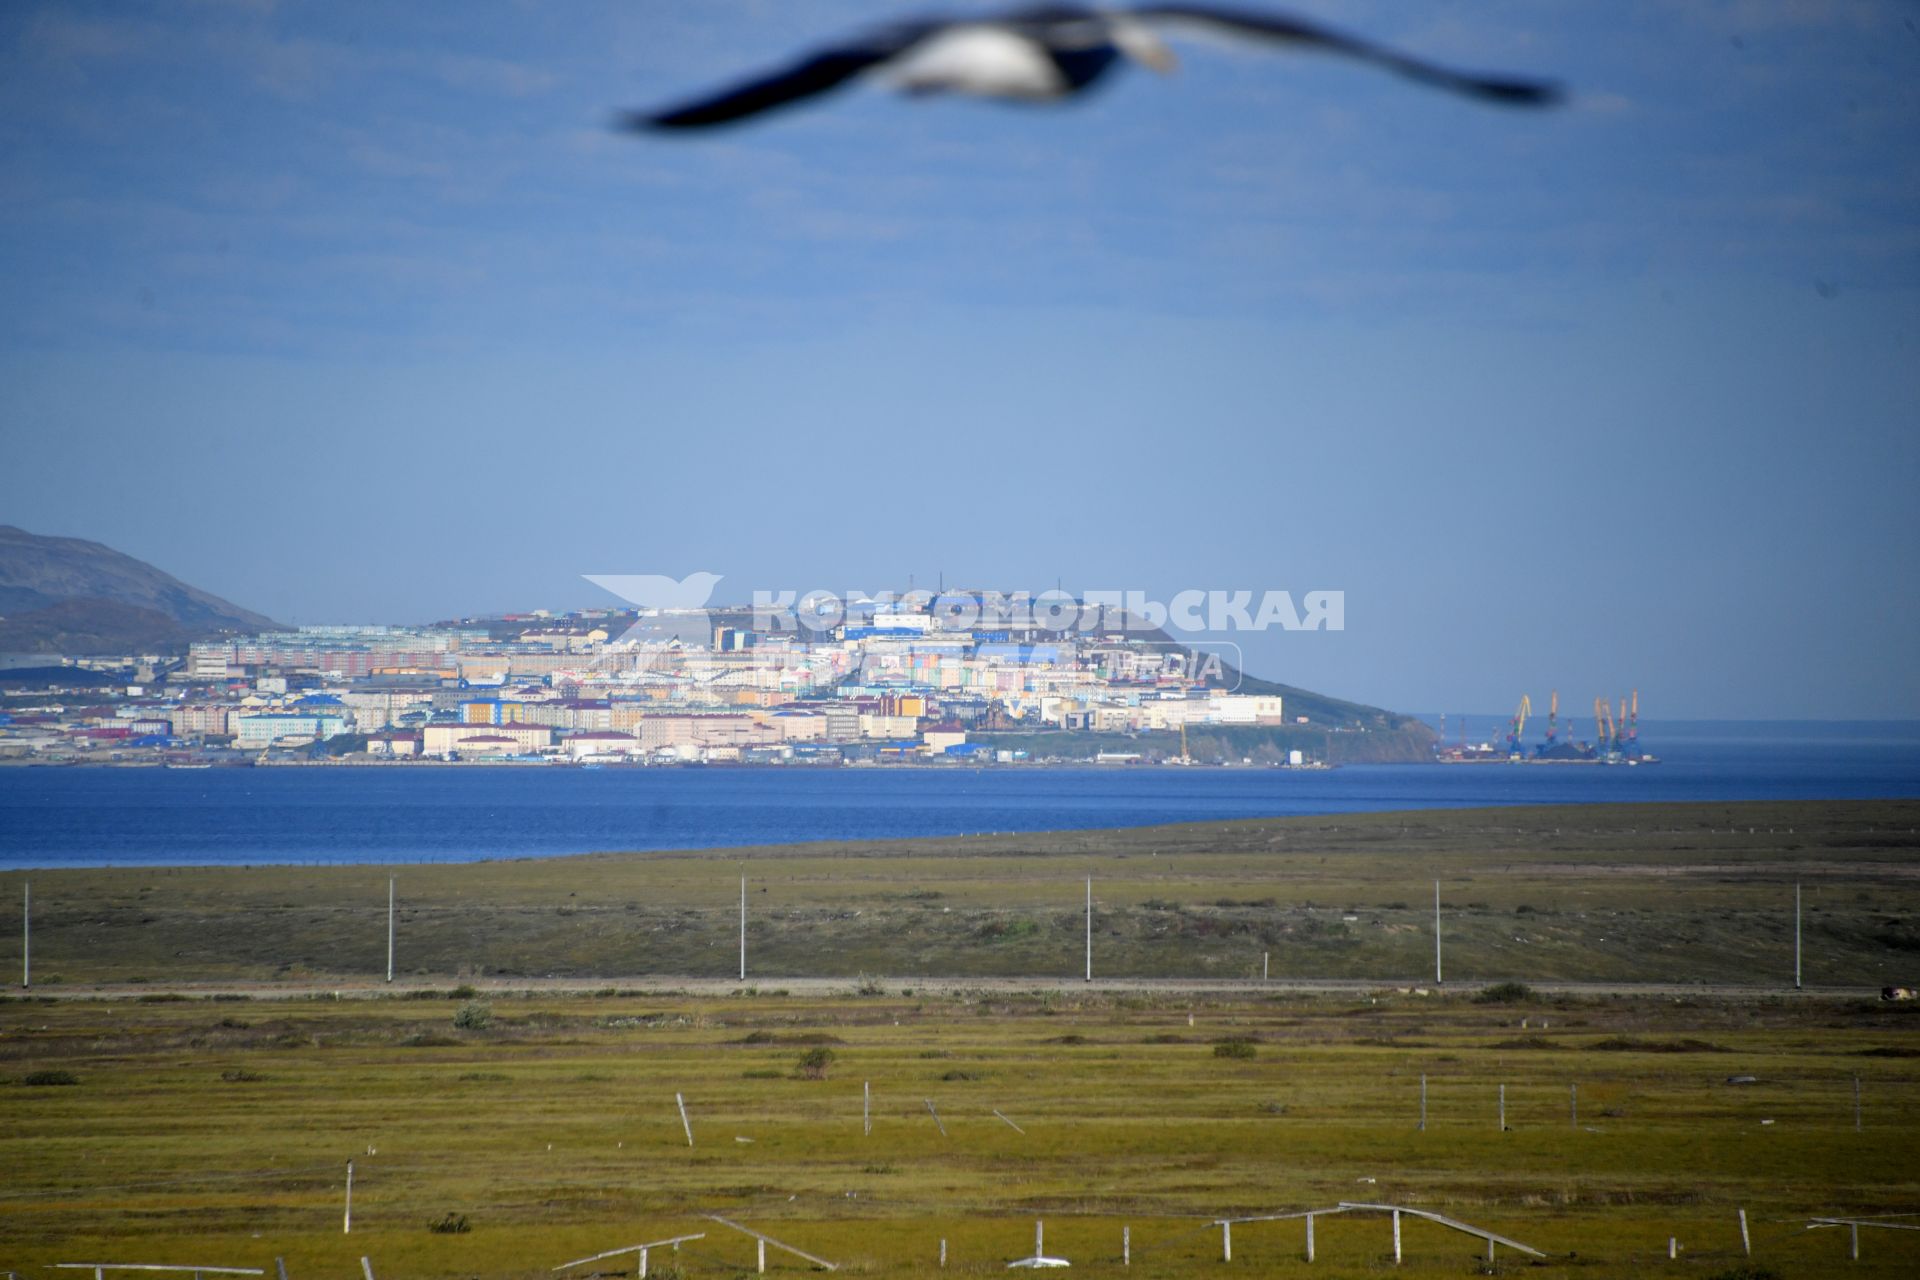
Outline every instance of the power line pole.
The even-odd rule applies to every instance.
[[[31,898],[31,888],[29,882],[24,884],[23,911],[23,956],[22,987],[28,990],[31,986],[30,930]]]
[[[739,939],[739,979],[744,982],[746,978],[746,925],[747,917],[746,878],[743,874],[741,878],[740,897]]]
[[[1435,956],[1435,985],[1443,985],[1441,907],[1440,882],[1437,878],[1434,883],[1434,934]]]

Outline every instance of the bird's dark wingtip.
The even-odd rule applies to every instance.
[[[1566,92],[1563,86],[1555,82],[1520,79],[1494,79],[1481,81],[1477,87],[1480,96],[1489,100],[1509,105],[1532,107],[1549,107],[1561,105],[1566,99]]]

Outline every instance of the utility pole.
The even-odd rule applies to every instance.
[[[389,877],[389,905],[388,916],[386,982],[390,984],[394,979],[395,937],[395,893],[396,877]]]
[[[746,978],[746,958],[747,882],[744,874],[741,878],[740,897],[739,941],[739,978],[743,983]]]
[[[23,910],[23,956],[22,987],[28,990],[31,986],[30,930],[31,898],[30,881],[24,885]]]
[[[1085,958],[1085,980],[1090,983],[1092,975],[1091,956],[1092,914],[1091,887],[1091,876],[1086,880],[1086,935]]]
[[[1435,954],[1435,985],[1443,985],[1441,910],[1440,882],[1437,878],[1434,883],[1434,932]]]

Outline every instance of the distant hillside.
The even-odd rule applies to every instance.
[[[0,652],[87,655],[139,652],[177,652],[196,639],[278,628],[273,620],[191,586],[135,558],[91,540],[37,536],[13,526],[0,526]]]

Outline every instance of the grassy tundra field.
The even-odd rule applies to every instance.
[[[1432,975],[1432,882],[1440,879],[1449,980],[1792,983],[1794,884],[1803,884],[1804,972],[1808,985],[1870,987],[1920,981],[1920,801],[1536,808],[1349,815],[1137,829],[407,866],[152,868],[32,872],[34,986],[52,991],[95,983],[346,983],[385,976],[388,876],[398,878],[396,979],[414,981],[737,977],[739,877],[748,876],[750,978],[1069,977],[1083,974],[1085,877],[1094,878],[1094,972],[1103,978],[1258,979],[1266,955],[1273,977],[1401,980]],[[0,964],[18,973],[23,872],[0,876]]]
[[[1333,817],[1112,832],[400,868],[399,982],[384,985],[386,868],[143,869],[33,872],[35,987],[0,1003],[0,1271],[96,1261],[272,1268],[281,1257],[293,1279],[357,1276],[364,1255],[382,1280],[530,1276],[607,1249],[704,1229],[707,1238],[651,1259],[653,1276],[738,1275],[754,1267],[754,1243],[701,1216],[721,1213],[866,1276],[931,1275],[946,1240],[950,1272],[984,1275],[1031,1251],[1035,1217],[1046,1218],[1048,1252],[1119,1275],[1122,1227],[1131,1230],[1133,1275],[1465,1275],[1486,1267],[1481,1242],[1408,1218],[1400,1268],[1382,1217],[1321,1218],[1311,1265],[1298,1221],[1237,1225],[1229,1263],[1212,1220],[1368,1201],[1439,1211],[1536,1247],[1545,1260],[1499,1250],[1500,1272],[1575,1276],[1920,1274],[1920,1232],[1866,1229],[1854,1264],[1845,1228],[1807,1230],[1808,1217],[1920,1214],[1920,1011],[1840,989],[1909,981],[1920,949],[1919,803],[1541,809]],[[1704,983],[1698,991],[1552,995],[1494,982]],[[1113,987],[1060,981],[1081,971],[1084,876],[1095,877],[1095,967]],[[1448,983],[1430,987],[1432,880],[1443,881]],[[1804,884],[1806,992],[1791,992],[1793,884]],[[750,876],[750,977],[735,982],[738,875]],[[1291,990],[1281,978],[1353,979],[1349,991]],[[355,1161],[353,1233],[342,1233],[345,1164]],[[16,960],[21,877],[5,876]],[[1743,1258],[1737,1210],[1747,1211],[1754,1257]],[[872,1084],[872,1133],[863,1132],[861,1086]],[[683,1135],[674,1094],[685,1095],[695,1142]],[[806,1265],[770,1249],[773,1271]]]

